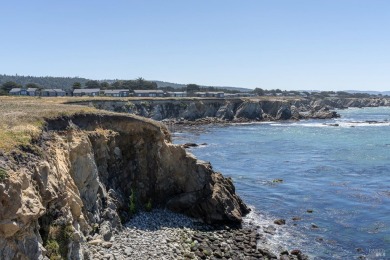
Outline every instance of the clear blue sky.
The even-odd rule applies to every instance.
[[[291,89],[350,90],[390,90],[390,0],[233,0],[202,0],[76,1],[72,0],[66,1],[15,0],[2,2],[0,6],[0,74],[12,74],[42,76],[77,76],[95,79],[131,79],[139,77],[181,83],[195,83],[205,85]]]

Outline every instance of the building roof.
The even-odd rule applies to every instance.
[[[42,92],[57,92],[53,89],[43,89]]]
[[[225,93],[221,91],[219,92],[206,92],[209,94],[223,94]]]
[[[21,90],[21,88],[12,88],[10,91],[10,93],[20,92]]]
[[[120,94],[122,92],[129,92],[129,90],[127,89],[115,89],[113,90],[105,90],[104,93],[107,94]]]
[[[72,92],[75,94],[75,93],[78,94],[87,93],[91,93],[100,92],[100,89],[76,89]]]
[[[52,89],[56,92],[58,92],[63,93],[61,92],[65,93],[66,92],[62,89]]]
[[[134,90],[134,93],[141,93],[139,94],[143,93],[147,94],[152,93],[159,93],[163,94],[165,92],[162,90]]]
[[[27,88],[28,93],[29,92],[33,91],[37,91],[39,89],[37,88]]]

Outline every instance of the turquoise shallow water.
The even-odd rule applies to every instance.
[[[208,144],[189,150],[200,159],[211,162],[214,169],[233,178],[237,191],[245,202],[253,206],[259,222],[263,218],[275,219],[282,218],[287,219],[287,225],[282,228],[283,233],[276,239],[289,248],[302,248],[313,257],[321,259],[353,259],[365,254],[369,259],[390,259],[390,108],[341,109],[342,118],[329,120],[312,120],[296,122],[274,123],[203,127],[200,131],[174,133],[174,143],[196,142]],[[302,221],[293,221],[291,217],[301,217]],[[282,183],[274,183],[274,179],[282,179]],[[313,223],[319,228],[311,228]],[[308,214],[309,209],[314,211]]]

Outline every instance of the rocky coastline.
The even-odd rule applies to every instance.
[[[116,100],[104,100],[94,99],[86,101],[80,101],[74,100],[69,103],[74,104],[79,104],[88,106],[103,110],[133,114],[163,122],[167,125],[191,125],[214,124],[245,123],[251,122],[274,121],[293,120],[316,119],[327,119],[340,117],[334,110],[352,107],[367,107],[390,106],[390,98],[313,98],[291,97],[260,97],[258,98],[217,99],[182,98],[180,99],[138,99]]]
[[[264,239],[267,230],[273,232],[275,227],[266,228],[245,224],[245,216],[250,210],[236,193],[232,180],[213,170],[210,163],[200,161],[182,147],[171,143],[171,136],[165,124],[183,125],[283,120],[297,120],[307,118],[332,118],[338,116],[332,109],[337,107],[327,101],[289,100],[241,100],[204,100],[172,101],[131,101],[91,101],[81,104],[113,112],[85,112],[72,115],[61,115],[45,120],[39,134],[30,142],[8,152],[0,152],[0,259],[7,259],[165,259],[308,259],[300,250],[291,249],[274,252],[268,249]],[[349,105],[390,105],[384,98],[379,101],[368,100],[364,103],[353,101]],[[162,122],[151,121],[145,116]],[[156,209],[149,213],[143,212],[151,209]],[[337,106],[344,107],[344,101]],[[31,110],[31,103],[26,107]]]

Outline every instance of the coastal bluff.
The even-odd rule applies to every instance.
[[[98,235],[105,241],[109,241],[115,231],[121,228],[123,223],[129,219],[133,213],[131,209],[144,210],[150,206],[170,209],[174,212],[182,213],[206,223],[240,225],[243,215],[249,212],[248,208],[235,192],[235,188],[231,180],[214,171],[209,163],[198,160],[183,148],[172,144],[170,134],[163,124],[135,116],[112,113],[97,113],[93,112],[54,117],[44,121],[40,134],[28,144],[7,152],[2,151],[0,155],[0,165],[3,176],[0,182],[0,259],[48,259],[48,255],[71,259],[86,259],[81,246],[89,236]]]
[[[216,99],[183,98],[179,99],[156,98],[150,99],[133,99],[117,100],[91,99],[87,101],[71,101],[71,103],[88,106],[103,110],[134,114],[144,117],[160,121],[170,121],[176,123],[198,123],[202,124],[213,123],[265,121],[288,120],[313,119],[325,119],[334,118],[340,116],[333,110],[351,107],[367,107],[390,106],[390,98],[311,98],[289,97],[260,97],[258,98]]]

